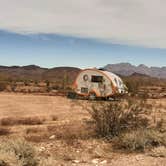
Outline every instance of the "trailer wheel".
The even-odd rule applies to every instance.
[[[90,93],[89,96],[89,100],[95,100],[96,98],[96,94],[94,93]]]
[[[71,99],[75,99],[76,97],[76,93],[72,92],[68,92],[67,97]]]

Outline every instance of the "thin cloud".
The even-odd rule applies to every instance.
[[[79,36],[84,37],[90,37],[103,40],[110,41],[117,43],[131,44],[136,45],[140,45],[148,47],[153,47],[166,48],[166,18],[166,9],[165,11],[166,2],[163,0],[104,0],[43,0],[0,0],[0,28],[21,33],[53,33],[71,35]]]

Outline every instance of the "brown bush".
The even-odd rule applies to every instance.
[[[0,82],[0,91],[4,91],[6,89],[7,83],[3,82]]]
[[[36,143],[48,141],[49,136],[48,133],[47,133],[45,128],[31,127],[29,129],[28,127],[25,131],[27,135],[23,137],[26,138],[24,139],[31,142],[35,142]]]
[[[8,128],[0,128],[0,136],[5,135],[7,135],[11,133],[11,130]]]
[[[39,133],[41,134],[33,135],[24,136],[25,140],[29,142],[33,142],[38,143],[48,141],[49,135],[45,133]]]
[[[92,109],[88,110],[95,124],[96,130],[97,135],[101,137],[112,137],[117,136],[123,132],[127,130],[130,130],[142,127],[146,127],[148,124],[148,120],[145,115],[148,114],[149,110],[145,107],[145,103],[139,102],[127,101],[127,103],[119,102],[103,103],[92,105]]]
[[[147,154],[153,157],[166,157],[166,147],[162,146],[158,147],[157,147],[151,150],[150,153]]]
[[[53,121],[57,121],[58,119],[59,118],[55,115],[51,115],[51,120]]]
[[[81,139],[85,140],[86,139],[94,137],[95,134],[91,128],[86,128],[88,127],[84,124],[78,124],[78,123],[77,121],[74,125],[74,123],[70,124],[66,124],[59,126],[47,126],[47,128],[49,132],[51,135],[55,135],[55,138],[58,139],[66,141],[66,143],[71,145],[72,144],[75,142],[77,141],[75,140]]]
[[[43,132],[45,130],[42,128],[35,127],[31,127],[29,128],[28,128],[25,130],[26,134],[37,133]]]
[[[36,156],[35,150],[33,146],[25,141],[26,140],[11,140],[9,141],[7,140],[1,144],[0,147],[0,156],[3,156],[3,161],[5,162],[9,165],[13,165],[13,161],[14,161],[14,165],[23,166],[37,166],[38,162]]]
[[[44,123],[45,119],[38,117],[20,117],[16,118],[8,117],[7,118],[3,118],[0,120],[0,124],[3,126],[19,125],[39,125]]]
[[[130,151],[143,151],[147,148],[151,148],[161,146],[161,145],[166,146],[166,134],[160,133],[159,131],[152,129],[137,129],[137,130],[124,133],[119,136],[118,137],[116,141],[115,139],[114,146],[116,148],[118,148]]]

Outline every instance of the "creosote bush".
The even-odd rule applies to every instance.
[[[148,111],[146,107],[145,107],[143,102],[137,102],[133,103],[130,101],[126,102],[128,103],[120,102],[100,103],[101,104],[92,105],[92,109],[89,110],[90,113],[95,124],[96,128],[97,135],[103,137],[112,137],[117,136],[123,132],[127,130],[130,130],[135,129],[141,127],[147,127],[148,125],[148,121],[145,115],[146,114],[148,114]]]
[[[11,132],[10,128],[4,128],[0,127],[0,136],[7,135],[11,133]]]
[[[95,123],[95,127],[96,133],[99,137],[102,137],[112,139],[113,147],[117,149],[117,148],[124,149],[128,151],[143,151],[146,149],[150,149],[154,147],[162,146],[166,146],[166,132],[163,120],[157,121],[152,127],[151,122],[153,118],[152,113],[154,109],[152,105],[147,103],[146,101],[129,99],[129,100],[122,102],[103,102],[99,104],[92,104],[91,109],[88,109],[92,117],[93,122]]]

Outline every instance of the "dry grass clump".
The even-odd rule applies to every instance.
[[[34,127],[28,127],[30,128],[26,128],[25,133],[27,134],[40,133],[44,131],[45,129],[44,128]]]
[[[157,147],[151,150],[149,154],[150,156],[155,157],[166,157],[166,147],[162,146],[158,147]]]
[[[72,143],[79,139],[83,139],[83,140],[91,138],[94,136],[94,132],[89,127],[89,130],[85,124],[78,124],[78,122],[76,122],[71,124],[66,124],[58,126],[52,125],[54,126],[47,126],[47,128],[50,134],[54,135],[55,137],[55,139],[64,140],[69,144],[74,144]]]
[[[20,117],[16,118],[10,117],[6,117],[8,118],[3,118],[0,120],[0,124],[3,126],[7,126],[18,125],[40,125],[44,123],[45,119],[40,117]]]
[[[124,149],[130,151],[145,151],[145,149],[150,149],[154,147],[162,146],[166,146],[166,134],[160,133],[159,131],[152,129],[136,129],[138,130],[127,132],[125,133],[120,135],[115,142],[115,147],[117,148]]]
[[[87,126],[87,125],[76,121],[68,124],[54,125],[48,125],[46,129],[38,128],[27,128],[26,130],[26,134],[29,134],[24,137],[27,141],[36,142],[43,142],[54,139],[65,141],[66,143],[71,145],[76,142],[77,142],[78,139],[84,139],[82,140],[88,139],[94,137],[95,134],[93,129]]]
[[[30,128],[26,128],[25,131],[26,135],[24,137],[26,141],[35,142],[35,143],[44,142],[47,140],[48,140],[49,136],[46,130],[46,128],[42,127],[28,127]]]
[[[51,120],[53,121],[57,121],[58,119],[59,118],[55,115],[51,115]]]
[[[0,166],[20,166],[22,165],[18,165],[18,161],[14,153],[2,152],[0,150]]]
[[[56,138],[59,139],[85,139],[89,138],[90,134],[90,132],[88,131],[82,126],[81,125],[79,126],[71,124],[65,124],[67,125],[55,126],[50,126],[46,127],[48,128],[48,132],[49,131],[53,134],[55,134]]]
[[[42,166],[54,166],[59,165],[61,164],[57,164],[59,163],[52,157],[47,157],[49,158],[41,159],[39,165]]]
[[[38,143],[48,141],[49,137],[48,133],[41,133],[39,134],[35,134],[24,136],[25,140],[29,142],[33,142]]]
[[[11,166],[11,165],[24,166],[37,166],[38,161],[37,161],[34,147],[30,144],[23,140],[9,140],[11,141],[6,141],[0,144],[0,156],[1,160],[2,160],[6,163]]]
[[[5,135],[9,135],[11,132],[12,131],[8,128],[4,128],[0,127],[0,136]]]

